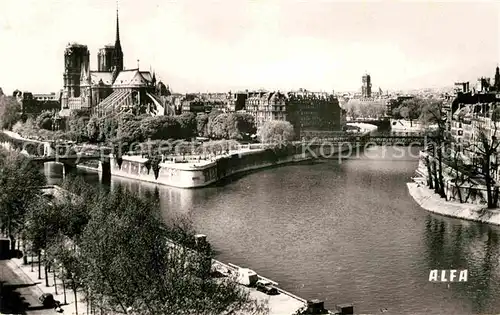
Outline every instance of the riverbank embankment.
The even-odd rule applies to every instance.
[[[243,146],[239,149],[211,159],[205,160],[198,155],[198,159],[184,156],[182,162],[175,159],[161,161],[158,165],[153,168],[147,158],[138,156],[122,156],[119,160],[110,155],[110,175],[181,188],[196,188],[205,187],[235,175],[266,168],[315,160],[319,158],[331,158],[336,157],[345,152],[352,152],[352,143],[323,143],[319,142],[314,145],[303,144],[289,148],[270,148],[263,145],[261,149],[250,148],[250,145]],[[374,125],[366,124],[358,124],[360,129],[359,136],[366,136],[378,128]],[[104,171],[100,166],[99,171]]]
[[[162,157],[161,161],[151,160],[141,155],[125,155],[117,157],[110,153],[104,160],[96,159],[97,164],[85,161],[78,161],[69,167],[75,166],[88,171],[98,171],[102,177],[116,176],[180,188],[198,188],[210,185],[234,175],[265,168],[314,160],[320,158],[335,158],[346,152],[352,153],[353,147],[351,143],[338,143],[315,138],[312,142],[302,142],[291,145],[274,147],[265,144],[253,145],[242,145],[236,150],[217,156],[202,156]],[[359,130],[357,137],[366,136],[378,127],[367,124],[358,124]],[[3,132],[11,139],[31,141],[18,136]],[[8,141],[3,144],[10,149]]]
[[[424,209],[431,212],[445,216],[491,224],[500,225],[500,209],[486,209],[486,205],[478,205],[467,203],[463,203],[448,201],[442,198],[431,189],[423,184],[415,183],[407,183],[409,193],[418,204]]]

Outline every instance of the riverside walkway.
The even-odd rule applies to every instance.
[[[75,314],[75,298],[73,293],[70,288],[66,288],[66,303],[64,303],[65,299],[63,290],[62,281],[56,277],[57,295],[55,286],[53,274],[49,273],[48,281],[49,285],[48,288],[45,284],[45,276],[42,269],[40,280],[38,277],[38,270],[36,256],[33,269],[31,266],[31,257],[29,257],[27,266],[23,264],[23,259],[12,259],[7,262],[7,266],[27,284],[34,284],[31,288],[33,296],[37,297],[44,293],[48,293],[53,294],[54,298],[60,301],[65,314]],[[256,290],[255,288],[246,287],[251,297],[259,301],[266,301],[269,308],[269,315],[292,315],[298,310],[306,305],[306,300],[297,297],[280,289],[280,294],[271,296]],[[87,315],[94,314],[89,310],[83,294],[77,292],[77,299],[78,315]],[[223,264],[217,261],[213,264]]]
[[[28,265],[23,265],[23,259],[14,258],[7,262],[8,267],[23,280],[26,284],[36,284],[31,287],[33,295],[37,297],[44,293],[49,293],[53,294],[55,299],[60,301],[65,314],[75,314],[75,298],[73,292],[68,288],[66,288],[66,304],[64,296],[62,282],[59,278],[56,278],[57,294],[54,284],[53,274],[50,273],[48,279],[49,286],[45,286],[45,276],[43,270],[41,273],[41,279],[38,278],[38,271],[37,262],[35,257],[34,268],[31,267],[31,258],[28,258]],[[256,290],[255,288],[246,287],[251,297],[259,301],[266,301],[269,308],[269,315],[292,315],[298,310],[306,305],[306,300],[297,297],[292,294],[280,289],[280,294],[271,296]],[[79,291],[77,297],[78,315],[90,315],[91,313],[83,295]],[[214,264],[219,265],[224,264],[215,260]]]

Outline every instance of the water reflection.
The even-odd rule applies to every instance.
[[[468,269],[468,282],[451,284],[454,296],[458,299],[468,301],[471,313],[485,313],[498,311],[499,305],[494,298],[500,294],[499,285],[499,236],[499,228],[489,225],[443,218],[432,215],[428,215],[425,226],[426,232],[423,237],[427,247],[427,262],[429,269]]]
[[[179,214],[188,215],[193,209],[194,196],[195,190],[183,189],[165,186],[161,186],[151,183],[135,181],[132,181],[128,179],[119,177],[114,177],[111,182],[111,189],[115,189],[121,187],[132,193],[140,195],[144,195],[146,192],[153,193],[158,197],[164,215],[168,215],[170,209],[176,209],[176,213]]]

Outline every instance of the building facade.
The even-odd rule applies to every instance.
[[[265,122],[275,120],[287,121],[291,123],[294,129],[297,138],[303,137],[312,132],[342,132],[346,117],[345,112],[340,106],[338,99],[332,94],[325,92],[314,92],[303,89],[296,91],[291,91],[286,94],[278,91],[272,92],[261,90],[247,92],[247,96],[245,100],[245,110],[254,116],[257,129],[261,128]]]
[[[294,127],[294,129],[297,128],[296,113],[295,109],[291,105],[287,104],[287,96],[279,91],[271,92],[264,90],[258,90],[256,91],[249,91],[245,103],[245,108],[246,112],[254,116],[256,126],[258,130],[263,126],[265,122],[274,120],[289,121]]]
[[[297,128],[298,132],[301,137],[311,132],[320,131],[331,131],[335,132],[342,131],[346,121],[345,111],[341,107],[338,99],[332,92],[332,94],[325,92],[314,92],[302,89],[295,91],[288,92],[287,105],[296,111],[297,123]]]
[[[499,70],[497,66],[495,74],[495,82],[491,86],[489,78],[478,78],[478,85],[474,88],[470,89],[469,82],[461,82],[455,83],[455,93],[454,97],[450,97],[446,107],[448,111],[448,131],[452,140],[455,145],[455,150],[461,152],[461,155],[465,162],[472,164],[478,164],[474,161],[484,155],[480,152],[482,149],[482,142],[479,136],[485,136],[488,143],[495,145],[498,138],[500,138],[500,122],[494,116],[500,114],[500,88],[496,88],[500,83],[500,79],[497,74]],[[498,168],[499,160],[497,154],[490,157],[493,171],[493,175],[496,181],[500,180]]]
[[[60,99],[61,93],[39,94],[35,94],[26,91],[24,92],[17,90],[14,92],[14,96],[19,104],[21,105],[21,109],[23,114],[38,114],[45,111],[52,111],[57,112],[60,108]]]

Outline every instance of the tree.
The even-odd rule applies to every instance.
[[[101,133],[100,130],[99,122],[98,118],[94,117],[92,117],[88,122],[86,127],[87,137],[88,138],[90,142],[97,142],[99,138]]]
[[[432,170],[437,175],[434,187],[435,191],[440,194],[440,196],[444,198],[446,197],[445,190],[445,186],[443,172],[443,159],[445,152],[449,151],[451,142],[446,130],[446,117],[444,113],[442,101],[434,101],[421,103],[417,100],[412,99],[402,102],[412,101],[408,107],[403,107],[402,109],[407,108],[409,115],[417,114],[415,112],[411,113],[412,110],[416,110],[418,107],[420,121],[426,125],[434,124],[437,125],[437,129],[427,131],[432,132],[432,138],[431,136],[433,150],[432,154],[433,158],[431,161]],[[437,160],[437,164],[434,159],[435,157]]]
[[[295,137],[294,129],[290,122],[286,121],[279,121],[275,120],[273,121],[269,121],[265,122],[260,131],[260,138],[262,142],[267,143],[274,142],[281,143],[285,142],[292,141]]]
[[[198,114],[196,117],[196,125],[197,135],[201,137],[206,137],[208,134],[207,130],[208,120],[208,115],[204,113],[198,113]]]
[[[83,268],[79,252],[76,248],[76,244],[70,239],[62,235],[58,235],[49,248],[49,254],[55,263],[54,272],[57,272],[63,283],[63,291],[68,284],[74,294],[75,314],[78,314],[78,300],[77,296],[78,290],[84,286],[84,281]]]
[[[176,118],[168,116],[164,116],[163,124],[162,129],[162,138],[160,139],[181,139],[181,130],[179,122]]]
[[[119,117],[116,116],[112,117],[107,117],[103,119],[100,120],[100,134],[98,140],[99,142],[106,141],[110,141],[115,138],[116,138],[118,127],[118,118]]]
[[[475,139],[477,139],[473,144],[473,148],[472,152],[479,164],[479,169],[480,173],[483,177],[486,188],[487,198],[487,205],[489,209],[497,207],[498,197],[498,187],[495,180],[495,174],[498,169],[498,162],[497,158],[498,154],[498,147],[500,143],[497,138],[498,134],[498,129],[500,121],[500,108],[497,108],[494,104],[495,108],[488,109],[487,118],[483,121],[476,119],[475,124]]]
[[[89,220],[89,201],[96,195],[96,191],[79,179],[71,177],[63,180],[63,187],[70,190],[54,198],[41,198],[32,203],[28,208],[24,228],[25,239],[32,244],[31,248],[39,254],[39,278],[40,272],[41,253],[44,252],[43,259],[45,263],[45,273],[46,285],[48,285],[48,276],[47,267],[52,264],[55,273],[59,266],[64,269],[60,274],[65,289],[67,277],[70,281],[69,284],[75,295],[75,308],[77,312],[77,291],[81,286],[81,267],[76,246]]]
[[[189,139],[193,137],[197,134],[197,121],[196,117],[194,113],[184,113],[179,116],[175,116],[179,124],[180,138],[185,139]]]
[[[384,116],[386,111],[386,105],[385,101],[374,100],[372,101],[363,101],[356,99],[351,99],[345,103],[343,107],[346,111],[347,115],[354,120],[357,118],[379,118]]]
[[[221,113],[217,114],[213,112],[208,116],[207,127],[208,135],[215,139],[228,139],[241,140],[247,138],[256,132],[256,128],[254,118],[251,114],[243,113]],[[201,117],[199,123],[201,124],[200,129],[203,128],[204,117]]]
[[[210,137],[214,138],[215,139],[226,139],[228,138],[227,129],[227,124],[228,114],[219,114],[211,120],[209,118],[209,131]]]
[[[40,198],[41,191],[38,188],[46,184],[46,178],[39,168],[33,166],[29,159],[17,152],[0,150],[0,222],[2,229],[6,230],[11,241],[11,245],[14,250],[16,236],[23,226],[27,208]]]
[[[146,118],[142,121],[140,126],[142,134],[142,138],[145,139],[150,139],[154,140],[163,138],[164,130],[163,126],[165,120],[165,116],[160,116],[158,117],[150,117]]]
[[[236,283],[213,278],[208,275],[210,271],[204,262],[211,261],[211,251],[209,247],[195,248],[194,236],[192,231],[180,225],[164,225],[160,219],[157,202],[150,197],[138,198],[119,189],[96,198],[92,211],[91,219],[85,229],[79,247],[83,269],[83,279],[89,298],[99,308],[114,310],[128,314],[130,309],[140,314],[223,314],[245,309],[259,311],[262,307],[251,299]]]
[[[45,111],[36,117],[36,118],[35,122],[37,127],[41,129],[50,130],[52,130],[52,123],[53,113],[49,111]]]
[[[43,250],[45,254],[43,257],[45,268],[45,276],[46,286],[48,286],[48,274],[47,267],[49,264],[50,260],[46,253],[49,246],[63,228],[64,222],[60,212],[60,208],[51,201],[40,198],[31,204],[27,213],[24,228],[24,234],[26,238],[32,245],[32,250],[38,253],[39,269],[39,279],[40,277],[40,263]]]
[[[231,113],[226,116],[226,129],[227,139],[241,140],[249,137],[250,135],[255,134],[256,130],[255,121],[254,117],[250,114],[246,113]]]
[[[143,141],[143,136],[141,127],[141,123],[134,117],[122,116],[118,124],[117,137],[113,141],[117,143],[124,148],[126,152],[132,143],[137,142]]]
[[[208,115],[207,125],[206,130],[206,136],[211,137],[212,137],[213,131],[212,133],[214,121],[216,120],[219,115],[224,114],[222,111],[218,110],[212,110]]]
[[[88,136],[87,125],[90,118],[83,113],[76,112],[72,112],[71,116],[68,119],[67,126],[68,130],[68,134],[71,139],[77,142],[83,142],[88,140]]]
[[[405,119],[408,119],[410,122],[410,126],[412,126],[414,120],[418,119],[420,117],[424,104],[423,100],[422,100],[418,98],[413,98],[409,99],[403,100],[398,110],[399,114]]]
[[[444,163],[449,166],[449,174],[452,178],[451,181],[454,185],[456,194],[460,203],[467,202],[470,196],[472,189],[472,183],[471,179],[474,174],[470,167],[464,161],[465,157],[463,156],[462,151],[460,146],[457,146],[449,152],[450,159],[449,157]],[[465,183],[470,183],[467,196],[463,196],[462,192],[462,188]]]
[[[17,101],[15,97],[10,97],[5,95],[0,97],[0,120],[1,128],[10,130],[14,124],[20,120],[22,110],[21,106]]]

